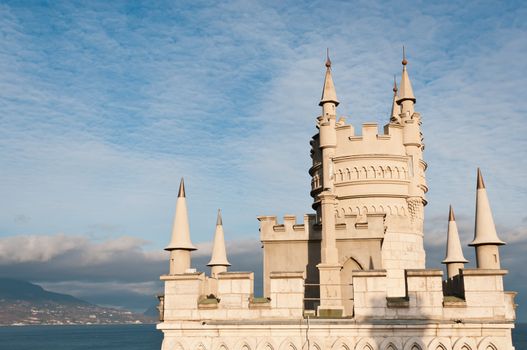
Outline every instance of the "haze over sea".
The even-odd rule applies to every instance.
[[[161,350],[162,333],[156,330],[154,325],[112,325],[110,326],[35,326],[13,327],[0,327],[0,350],[74,350],[90,350],[94,349],[113,350]],[[513,339],[516,350],[522,350],[527,349],[527,324],[517,324],[513,332]]]

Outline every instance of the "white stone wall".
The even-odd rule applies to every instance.
[[[423,235],[419,233],[393,232],[386,232],[382,247],[383,267],[388,273],[388,296],[393,297],[404,296],[406,291],[405,288],[405,269],[413,269],[418,268],[423,269],[425,266],[425,252],[423,246]]]
[[[172,275],[161,276],[165,282],[164,319],[165,324],[174,324],[187,321],[222,320],[288,319],[299,319],[303,318],[305,272],[299,272],[292,272],[272,273],[270,280],[270,300],[254,300],[254,274],[250,272],[226,272],[218,274],[218,279],[206,278],[203,273]],[[218,289],[213,290],[213,285]]]
[[[161,324],[157,327],[165,333],[162,350],[306,350],[432,350],[514,350],[510,335],[511,324],[492,325],[480,323],[458,324],[449,323],[424,325],[424,324],[401,323],[390,325],[377,325],[369,323],[356,324],[343,322],[305,319],[301,322],[289,323],[232,323],[228,324],[202,323],[186,323],[178,325]]]

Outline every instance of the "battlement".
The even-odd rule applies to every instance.
[[[504,270],[462,269],[460,276],[463,296],[449,294],[444,288],[443,271],[438,269],[405,269],[406,296],[394,298],[388,297],[388,279],[386,270],[353,270],[351,289],[353,305],[353,316],[355,320],[397,319],[401,320],[408,319],[466,321],[475,320],[513,321],[515,317],[514,310],[514,293],[503,292],[503,276],[508,272]],[[301,319],[310,312],[304,308],[305,273],[299,271],[270,273],[270,293],[268,298],[254,298],[254,274],[250,272],[230,272],[220,273],[217,279],[208,277],[203,273],[192,273],[176,275],[165,275],[160,278],[165,282],[165,293],[163,315],[165,321],[183,320],[188,321],[276,319]]]
[[[381,154],[405,156],[406,152],[404,145],[404,127],[398,124],[387,124],[384,128],[384,132],[379,134],[378,123],[362,123],[361,134],[355,134],[355,130],[353,126],[344,124],[336,128],[337,140],[336,157],[345,156]]]
[[[271,281],[270,286],[271,291],[270,298],[254,298],[254,274],[250,272],[226,272],[218,274],[218,279],[207,277],[202,273],[197,273],[160,276],[165,283],[164,303],[161,311],[165,322],[176,321],[236,320],[273,319],[301,319],[303,314],[304,272],[273,272],[270,277]]]
[[[260,240],[265,242],[274,241],[321,240],[321,225],[316,222],[316,216],[313,214],[306,214],[303,218],[304,220],[302,224],[297,223],[295,215],[285,215],[282,224],[278,223],[276,216],[262,216],[258,217],[260,224]],[[369,214],[366,209],[361,215],[351,214],[343,215],[335,227],[337,238],[347,239],[354,238],[382,238],[384,231],[384,219],[386,214],[374,211]]]
[[[297,223],[296,215],[285,215],[283,218],[283,223],[278,223],[276,216],[260,216],[256,218],[260,221],[260,241],[277,240],[305,240],[312,239],[315,232],[317,232],[318,238],[320,238],[320,229],[316,229],[316,214],[304,214],[302,223]]]
[[[386,293],[387,287],[387,280],[386,271],[382,270],[372,271],[354,271],[353,281],[354,291],[354,310],[356,319],[414,319],[464,321],[475,320],[511,321],[515,319],[513,295],[503,291],[503,276],[507,271],[500,270],[462,269],[460,277],[461,295],[452,295],[443,288],[443,272],[438,269],[417,269],[413,270],[405,270],[406,290],[406,296],[401,298],[389,298]]]

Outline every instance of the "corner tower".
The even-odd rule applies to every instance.
[[[480,170],[478,167],[477,174],[476,209],[475,220],[475,228],[474,239],[469,245],[475,247],[477,268],[482,269],[500,269],[500,260],[498,246],[506,244],[498,236],[496,230],[483,178]]]
[[[170,252],[170,265],[169,274],[171,275],[184,273],[191,267],[191,251],[196,250],[190,239],[190,233],[186,200],[184,181],[182,177],[180,184],[178,195],[171,239],[170,244],[164,249]]]
[[[319,146],[322,161],[320,165],[322,173],[321,191],[317,199],[320,204],[318,220],[322,224],[321,243],[321,262],[317,266],[320,278],[320,300],[319,313],[328,315],[333,313],[342,314],[342,302],[340,282],[340,271],[342,267],[339,262],[336,237],[334,208],[336,203],[336,197],[334,189],[334,168],[333,161],[337,145],[336,132],[336,108],[339,104],[331,73],[331,61],[328,53],[325,65],[326,69],[323,91],[319,105],[322,109],[322,115],[318,117],[318,126],[320,131]]]

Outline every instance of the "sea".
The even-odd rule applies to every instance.
[[[88,325],[86,326],[16,326],[0,327],[0,350],[118,350],[161,350],[162,333],[156,329],[154,325]],[[527,350],[527,324],[517,324],[513,332],[513,340],[516,350]]]

